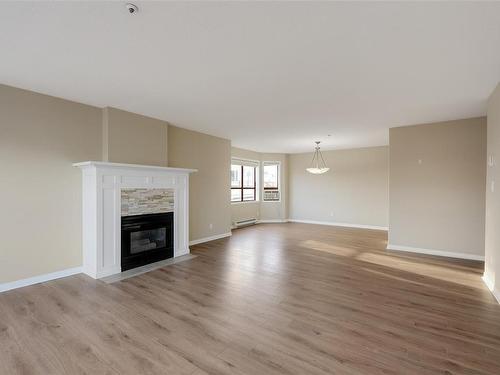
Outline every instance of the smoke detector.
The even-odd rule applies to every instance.
[[[129,3],[127,3],[126,6],[126,8],[130,14],[134,14],[138,13],[139,9],[136,5]]]

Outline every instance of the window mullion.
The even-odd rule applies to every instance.
[[[256,167],[254,167],[254,185],[253,189],[254,201],[256,201]]]

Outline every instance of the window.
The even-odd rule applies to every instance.
[[[280,201],[279,182],[279,176],[280,162],[263,162],[263,201]]]
[[[264,168],[264,179],[263,177],[264,185],[264,189],[278,189],[278,177],[279,165],[277,164],[267,164],[269,165],[264,165],[263,170]]]
[[[252,165],[243,164],[231,164],[231,202],[257,201],[257,166]]]

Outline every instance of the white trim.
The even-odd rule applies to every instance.
[[[84,268],[84,273],[96,279],[98,279],[121,273],[122,272],[121,265],[117,265],[119,266],[111,267],[100,271],[94,272],[96,273],[90,272],[86,273]]]
[[[82,214],[83,272],[93,278],[103,278],[121,272],[121,236],[120,232],[121,210],[121,191],[126,188],[163,189],[174,189],[174,221],[173,225],[174,235],[174,257],[189,253],[189,174],[195,170],[188,169],[96,162],[75,163],[82,171]]]
[[[268,220],[257,220],[257,224],[275,223],[285,223],[289,221],[288,219],[270,219]]]
[[[184,247],[186,248],[178,248],[178,249],[174,258],[172,259],[174,259],[179,256],[184,256],[190,253],[190,251],[189,247]]]
[[[71,164],[75,167],[85,168],[90,167],[97,167],[118,168],[133,169],[150,170],[154,170],[158,171],[178,173],[178,172],[185,173],[193,173],[199,171],[196,169],[176,168],[147,165],[133,164],[119,163],[96,161],[85,161]]]
[[[490,291],[493,291],[494,289],[494,283],[492,279],[488,273],[486,272],[483,273],[482,279]]]
[[[482,277],[483,282],[484,282],[487,287],[491,292],[495,298],[498,303],[500,303],[500,290],[496,289],[493,281],[491,277],[485,272]]]
[[[331,226],[348,227],[365,229],[378,230],[382,230],[387,231],[389,227],[360,224],[344,223],[333,222],[319,221],[310,220],[294,219],[290,219],[286,220],[289,222],[304,223],[309,224],[326,225]]]
[[[190,246],[199,244],[215,240],[228,237],[232,235],[231,231],[226,233],[220,234],[203,238],[190,241],[189,244]]]
[[[231,205],[248,204],[258,204],[261,202],[258,200],[253,200],[251,201],[231,201]]]
[[[250,162],[256,164],[251,166],[260,166],[261,161],[260,160],[245,158],[233,156],[231,158],[231,162],[233,165],[233,161],[234,161],[236,165],[244,165],[246,164],[236,164],[239,162]],[[246,165],[248,166],[250,166],[251,165]]]
[[[198,256],[190,254],[185,254],[187,255],[167,259],[137,267],[126,271],[103,278],[101,280],[108,284],[123,280],[146,273],[166,266],[176,264],[188,260],[196,258]]]
[[[81,273],[82,271],[82,267],[76,267],[67,269],[46,274],[44,274],[7,283],[0,284],[0,292],[4,292],[10,290],[19,288],[44,282],[61,278]]]
[[[493,295],[499,304],[500,304],[500,290],[496,289],[495,288],[492,292]]]
[[[464,259],[471,260],[484,261],[484,256],[477,255],[473,254],[453,252],[439,250],[418,248],[407,246],[397,245],[391,244],[387,244],[387,250],[392,250],[410,252],[429,255],[439,256],[444,257]]]

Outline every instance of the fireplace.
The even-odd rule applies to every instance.
[[[74,164],[82,170],[82,197],[83,203],[82,224],[83,272],[96,280],[118,274],[131,265],[130,260],[137,260],[149,252],[160,258],[172,256],[173,246],[173,258],[189,254],[189,174],[197,171],[192,169],[88,161]],[[136,245],[132,250],[125,251],[125,258],[130,256],[129,261],[122,262],[122,232],[121,223],[135,225],[130,223],[143,215],[151,215],[170,213],[171,228],[164,224],[168,252],[164,251],[160,257],[159,246],[163,245],[162,232],[148,232],[146,236],[151,236],[150,242],[154,241],[156,248],[152,249],[153,245],[141,247]],[[124,242],[131,242],[132,238],[130,233],[138,230],[130,227],[123,231]],[[134,235],[134,240],[140,239],[140,235]],[[137,261],[136,265],[146,261],[143,258],[141,262]]]
[[[174,257],[174,216],[173,212],[160,213],[128,216],[122,216],[121,221],[121,269],[124,271],[151,263]]]

